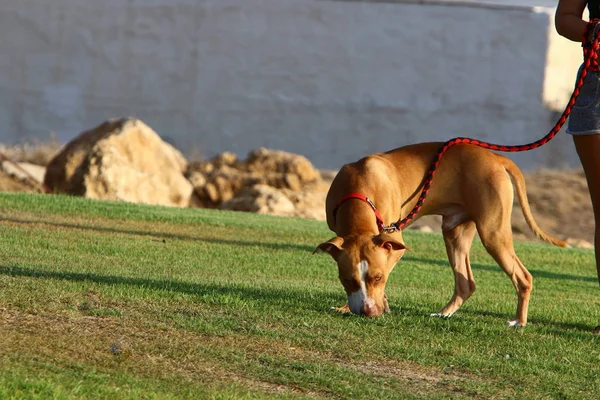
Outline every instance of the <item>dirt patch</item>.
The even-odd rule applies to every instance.
[[[274,345],[270,338],[233,335],[214,336],[182,330],[166,324],[155,324],[126,317],[117,318],[80,315],[74,313],[28,312],[15,308],[0,307],[0,332],[3,338],[4,352],[0,352],[0,361],[7,353],[23,359],[32,359],[41,365],[52,362],[56,369],[65,369],[74,364],[87,366],[91,368],[118,374],[122,371],[145,378],[162,379],[177,379],[188,385],[210,386],[217,387],[234,384],[258,392],[259,397],[273,393],[284,395],[298,394],[312,398],[340,398],[336,394],[316,385],[281,383],[278,379],[260,378],[255,365],[267,368],[272,364],[277,368],[293,371],[295,361],[310,364],[318,360],[326,365],[336,365],[340,368],[355,370],[399,387],[404,387],[407,393],[439,397],[450,390],[454,393],[469,394],[469,398],[477,398],[474,394],[463,391],[459,385],[468,379],[478,381],[478,377],[468,374],[461,376],[445,373],[437,368],[399,361],[359,363],[338,359],[329,352],[320,352],[313,349],[280,341]]]
[[[563,239],[570,239],[574,242],[582,240],[593,244],[595,226],[592,206],[585,177],[582,169],[565,171],[549,170],[540,170],[526,175],[527,191],[534,217],[542,229],[551,234]],[[533,237],[525,222],[521,212],[516,210],[513,214],[513,230],[517,233],[528,238]]]

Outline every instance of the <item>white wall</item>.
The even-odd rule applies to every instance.
[[[580,46],[555,37],[551,9],[518,7],[429,4],[320,0],[4,0],[0,7],[0,142],[15,142],[34,137],[46,138],[52,130],[63,142],[111,117],[133,115],[142,119],[187,154],[209,156],[228,150],[244,157],[249,150],[262,146],[305,154],[320,168],[336,168],[363,155],[419,141],[446,140],[455,136],[467,136],[507,144],[525,143],[543,136],[554,122],[550,107],[559,108],[566,103],[580,57]],[[544,164],[558,166],[577,161],[569,138],[563,134],[545,148],[515,157],[527,169]],[[546,59],[555,62],[546,69]],[[562,56],[565,47],[570,57]]]

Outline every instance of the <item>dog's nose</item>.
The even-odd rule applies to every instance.
[[[362,311],[364,315],[370,317],[377,316],[379,315],[377,307],[375,304],[365,304]]]

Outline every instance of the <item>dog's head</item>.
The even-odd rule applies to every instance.
[[[389,275],[395,265],[403,255],[407,248],[402,242],[401,234],[392,235],[385,233],[376,235],[364,235],[344,237],[336,237],[317,246],[317,249],[321,249],[331,255],[337,263],[339,272],[339,278],[348,296],[348,305],[351,311],[356,314],[363,314],[367,316],[379,316],[385,311],[389,311],[385,294],[385,286]]]

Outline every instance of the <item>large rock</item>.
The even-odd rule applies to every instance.
[[[184,173],[187,168],[187,162],[180,152],[160,138],[158,134],[140,120],[127,118],[108,120],[92,130],[84,132],[68,144],[52,159],[47,167],[44,183],[51,191],[83,196],[88,198],[118,200],[139,203],[185,207],[189,206],[193,188],[191,183],[185,178]]]

